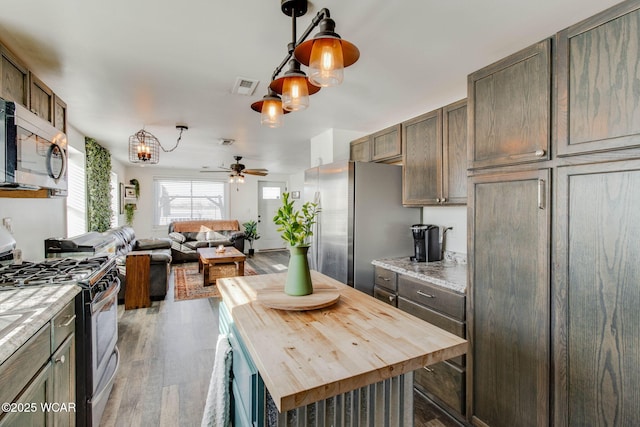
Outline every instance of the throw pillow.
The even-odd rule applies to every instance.
[[[182,234],[177,232],[171,232],[173,233],[169,233],[169,237],[173,240],[179,243],[182,243],[186,241],[186,237]]]
[[[227,236],[221,233],[214,231],[208,231],[207,234],[206,240],[215,241],[227,240]]]

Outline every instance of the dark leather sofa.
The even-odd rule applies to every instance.
[[[171,254],[171,241],[167,238],[141,239],[137,239],[133,228],[127,225],[107,230],[103,235],[114,238],[114,251],[119,272],[119,276],[121,283],[121,288],[118,297],[119,303],[124,301],[126,285],[126,254],[136,251],[149,251],[151,256],[149,292],[152,300],[160,300],[165,298],[168,288],[170,272]]]

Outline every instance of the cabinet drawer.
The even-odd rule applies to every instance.
[[[397,295],[394,293],[380,287],[376,285],[374,288],[374,297],[392,306],[397,307]]]
[[[53,353],[65,340],[69,336],[75,331],[75,318],[76,320],[74,301],[72,301],[64,307],[53,319],[52,326],[52,345],[51,352]]]
[[[392,291],[397,291],[397,273],[387,269],[375,265],[375,284],[382,287],[386,288]]]
[[[434,396],[459,413],[464,414],[465,388],[465,371],[445,361],[415,371],[414,376],[414,384],[427,393]]]
[[[399,295],[398,300],[398,308],[426,321],[436,326],[460,337],[465,339],[465,324],[459,321],[432,310],[420,304],[411,301]]]
[[[399,275],[398,280],[398,294],[408,299],[461,321],[465,321],[465,295],[446,290],[436,285],[432,285],[425,281],[419,280],[403,275]]]
[[[0,402],[12,402],[20,392],[37,372],[45,365],[50,357],[51,352],[50,329],[50,323],[46,323],[42,328],[0,366]]]

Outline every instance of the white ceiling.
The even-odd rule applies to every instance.
[[[280,11],[280,1],[155,0],[0,0],[0,40],[68,104],[68,124],[110,149],[114,157],[126,162],[129,136],[143,127],[157,136],[165,147],[172,148],[177,138],[176,123],[189,125],[178,150],[161,155],[159,167],[200,168],[231,164],[233,155],[243,155],[247,168],[265,168],[278,173],[295,173],[309,166],[309,140],[330,128],[369,133],[466,97],[466,75],[619,2],[616,0],[371,0],[365,1],[313,0],[306,15],[298,19],[299,36],[319,9],[327,7],[336,23],[336,32],[360,48],[360,61],[346,69],[343,85],[324,89],[311,97],[309,109],[284,116],[284,127],[274,130],[260,125],[259,116],[249,106],[265,94],[272,72],[284,57],[291,38],[291,19]],[[261,81],[252,97],[230,94],[238,76]],[[218,145],[220,137],[237,140],[231,148]]]

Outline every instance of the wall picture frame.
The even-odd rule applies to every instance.
[[[135,199],[136,197],[135,188],[132,186],[126,186],[125,189],[125,198],[130,199],[128,198]]]
[[[294,199],[300,199],[300,191],[292,191],[291,194],[291,198]]]
[[[124,183],[120,182],[122,183],[119,183],[119,213],[120,215],[124,214],[124,209],[125,201],[124,203],[125,194],[125,190]]]

